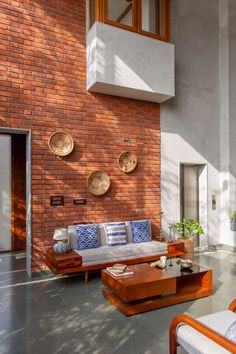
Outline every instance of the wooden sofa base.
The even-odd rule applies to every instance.
[[[88,281],[88,275],[89,271],[96,270],[101,270],[107,268],[105,267],[111,266],[115,263],[114,261],[105,263],[90,265],[82,265],[82,260],[81,256],[76,253],[71,251],[65,254],[59,256],[55,254],[51,248],[46,251],[46,262],[47,266],[51,269],[53,273],[58,274],[70,274],[84,272],[85,274],[85,283],[89,282]],[[115,261],[123,264],[130,265],[158,260],[162,256],[167,256],[167,258],[170,258],[178,256],[182,256],[184,253],[184,243],[180,242],[174,242],[168,244],[168,252],[164,254],[159,254],[159,255],[136,258],[118,261]]]

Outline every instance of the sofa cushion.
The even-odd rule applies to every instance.
[[[225,334],[225,337],[235,343],[236,343],[236,322],[235,320],[227,330]]]
[[[188,353],[193,354],[207,354],[211,353],[218,354],[227,354],[230,352],[225,349],[191,327],[187,325],[179,325],[177,333],[177,341]],[[198,318],[198,321],[213,329],[217,332],[224,336],[226,329],[230,327],[232,323],[236,320],[236,314],[230,310],[220,311],[222,312],[215,313]]]
[[[105,263],[112,262],[118,262],[124,260],[153,256],[159,255],[167,253],[167,243],[155,241],[140,243],[133,244],[135,243],[128,243],[124,245],[119,245],[114,247],[110,247],[107,245],[94,249],[74,250],[74,251],[82,256],[83,262],[83,266],[88,265],[92,265]]]
[[[87,249],[96,248],[100,247],[99,230],[99,225],[97,224],[86,224],[84,225],[76,225],[77,239],[77,249],[80,250]]]
[[[72,249],[76,249],[77,247],[77,240],[76,227],[75,225],[72,225],[68,226],[69,241],[70,247]],[[106,245],[107,243],[105,227],[106,223],[100,223],[99,226],[99,234],[101,245]],[[126,227],[127,239],[127,243],[132,242],[132,233],[131,226],[129,221],[125,221]],[[82,224],[80,225],[84,225],[86,224]]]
[[[107,243],[110,246],[123,245],[127,243],[126,227],[125,222],[119,222],[115,223],[109,223],[105,224],[106,235]]]
[[[148,220],[144,220],[142,221],[132,221],[130,222],[132,233],[132,239],[134,243],[150,242],[151,240],[151,234],[150,221]]]

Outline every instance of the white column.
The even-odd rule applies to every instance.
[[[11,250],[11,135],[0,135],[0,251],[4,251]]]

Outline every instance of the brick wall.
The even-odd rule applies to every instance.
[[[1,0],[0,11],[0,126],[6,127],[32,129],[32,218],[33,270],[44,269],[44,251],[52,242],[52,236],[54,228],[78,222],[98,222],[150,218],[152,222],[154,235],[158,234],[159,226],[160,198],[160,137],[159,104],[90,93],[86,92],[85,0]],[[71,134],[75,143],[74,151],[67,157],[61,158],[52,154],[48,147],[48,138],[55,130],[65,130]],[[102,169],[108,173],[111,179],[111,187],[108,193],[101,197],[92,196],[86,189],[86,180],[89,173],[95,169]],[[132,151],[137,153],[139,161],[138,166],[134,172],[127,175],[120,171],[117,164],[118,155],[123,151]],[[49,195],[64,195],[65,203],[64,207],[50,207]],[[73,198],[86,198],[87,202],[86,206],[73,206]]]

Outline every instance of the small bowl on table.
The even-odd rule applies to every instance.
[[[191,271],[191,269],[193,265],[193,264],[192,260],[186,259],[184,259],[180,261],[180,266],[182,271]]]

